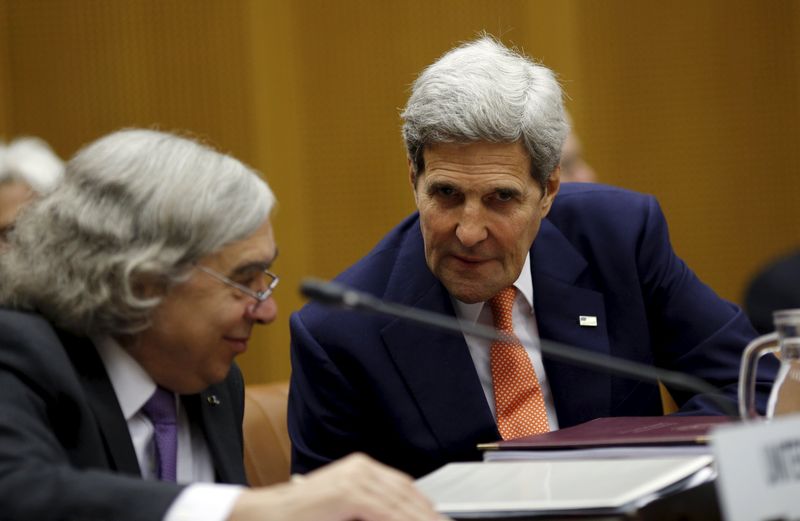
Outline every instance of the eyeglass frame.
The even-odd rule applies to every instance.
[[[267,288],[261,291],[255,291],[241,284],[236,282],[216,271],[200,264],[195,264],[195,267],[223,283],[236,289],[248,296],[255,299],[259,304],[267,300],[272,295],[280,280],[279,276],[268,269],[264,269],[262,273],[272,278]]]

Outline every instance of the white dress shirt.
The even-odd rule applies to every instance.
[[[533,290],[530,265],[530,256],[528,253],[520,275],[513,285],[518,289],[512,313],[513,330],[525,349],[532,363],[542,391],[550,429],[558,430],[558,422],[552,396],[542,360],[533,304]],[[496,411],[490,361],[490,341],[465,334],[464,337],[477,372],[488,404],[496,421]],[[494,328],[491,307],[484,302],[472,304],[465,303],[451,296],[457,318],[461,321],[473,324],[477,323]]]
[[[180,400],[175,396],[178,425],[177,466],[177,483],[192,483],[174,500],[163,521],[222,521],[226,519],[243,487],[214,483],[215,475],[212,457],[201,429],[190,422]],[[157,479],[155,444],[153,440],[154,426],[141,409],[157,388],[155,382],[130,354],[109,336],[92,338],[108,374],[128,427],[143,479]]]

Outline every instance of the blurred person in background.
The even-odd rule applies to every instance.
[[[278,310],[272,295],[279,279],[271,270],[278,252],[270,221],[275,196],[257,173],[233,158],[176,135],[147,130],[124,130],[107,135],[79,151],[67,164],[64,180],[54,191],[28,205],[8,237],[10,246],[0,253],[0,459],[0,518],[21,521],[97,519],[118,521],[321,520],[368,520],[439,519],[426,499],[418,493],[409,477],[358,454],[292,483],[257,489],[245,489],[242,431],[244,384],[234,358],[245,351],[254,325],[272,323]]]
[[[570,131],[566,138],[562,147],[560,164],[561,170],[560,178],[562,182],[596,182],[597,178],[596,174],[592,167],[584,158],[582,143],[574,128],[572,120],[569,114],[565,111],[566,120],[570,126]]]
[[[744,308],[754,326],[759,333],[764,334],[774,331],[773,312],[779,310],[800,308],[800,249],[781,257],[767,264],[752,278],[745,291]]]
[[[42,195],[50,192],[63,176],[63,162],[42,139],[30,137],[16,139],[7,145],[0,143],[0,241],[2,241],[12,226],[21,208],[37,195]]]

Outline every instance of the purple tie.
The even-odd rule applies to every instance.
[[[154,438],[156,450],[156,459],[158,463],[158,479],[166,481],[176,482],[177,450],[177,419],[175,397],[173,393],[158,386],[155,392],[141,409],[154,425]]]

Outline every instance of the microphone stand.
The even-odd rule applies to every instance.
[[[549,340],[540,339],[540,349],[543,355],[559,361],[600,370],[606,373],[650,383],[662,382],[666,386],[708,396],[728,416],[738,419],[738,410],[716,387],[697,377],[624,359],[580,349],[573,346]],[[506,340],[493,329],[481,324],[463,323],[452,317],[391,302],[384,301],[367,293],[357,291],[339,283],[307,278],[302,281],[300,288],[301,293],[311,299],[327,305],[390,316],[461,334],[467,334],[491,341]]]

